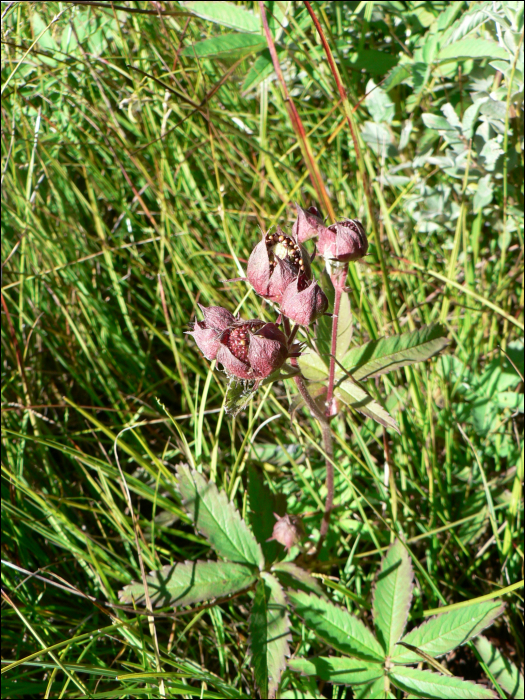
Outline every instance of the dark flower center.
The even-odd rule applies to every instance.
[[[226,330],[222,337],[222,342],[226,344],[232,354],[241,361],[247,363],[250,338],[249,330],[256,331],[266,324],[262,322],[259,323],[245,324],[236,328]]]
[[[296,268],[298,272],[304,270],[304,265],[300,249],[293,239],[285,235],[276,233],[272,234],[268,233],[265,239],[270,262],[270,266],[273,271],[277,265],[276,257],[282,260],[287,259]]]

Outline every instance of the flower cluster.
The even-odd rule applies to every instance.
[[[343,264],[364,256],[368,246],[366,234],[360,221],[345,219],[326,228],[315,206],[305,210],[297,206],[298,215],[289,236],[277,227],[274,233],[266,233],[252,251],[247,266],[247,279],[257,294],[277,305],[282,316],[299,326],[308,327],[328,310],[328,299],[313,276],[310,256],[302,244],[308,239],[317,237],[317,251],[327,262],[336,260]],[[243,321],[222,307],[201,307],[205,320],[196,322],[190,332],[204,356],[210,360],[216,360],[229,376],[248,381],[260,381],[279,369],[289,357],[298,356],[298,346],[292,345],[294,333],[286,324],[288,338],[275,323],[266,323],[258,319]]]
[[[294,225],[293,234],[299,245],[310,238],[317,237],[317,252],[326,260],[335,260],[342,263],[346,263],[360,259],[366,255],[368,248],[368,240],[363,226],[359,220],[346,219],[326,227],[323,223],[316,208],[312,207],[305,211],[297,205],[298,217]]]

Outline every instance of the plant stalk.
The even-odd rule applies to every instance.
[[[319,421],[322,433],[323,446],[325,454],[327,495],[325,505],[325,509],[320,529],[320,535],[316,550],[316,554],[320,551],[323,542],[328,531],[331,513],[333,508],[334,488],[333,443],[330,424],[324,413],[318,407],[313,398],[308,391],[303,378],[300,374],[293,377],[296,385],[306,405],[318,421]],[[291,362],[292,366],[298,366],[297,359],[292,357]]]
[[[330,359],[329,376],[326,401],[326,416],[328,419],[336,413],[333,409],[333,395],[335,379],[335,371],[337,344],[338,324],[341,299],[348,271],[348,263],[333,265],[329,263],[328,268],[335,292],[334,305],[332,319],[332,330]]]

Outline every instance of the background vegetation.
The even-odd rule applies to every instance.
[[[3,564],[2,655],[5,664],[26,659],[3,676],[3,697],[249,697],[255,694],[248,648],[247,595],[216,606],[148,619],[116,608],[118,589],[140,577],[139,550],[146,572],[172,562],[212,557],[208,543],[193,529],[176,489],[175,464],[186,461],[223,488],[248,520],[257,506],[248,500],[247,473],[256,468],[274,494],[285,494],[290,512],[303,515],[308,536],[317,539],[324,499],[324,467],[318,425],[304,409],[290,416],[295,387],[290,380],[262,390],[235,420],[224,415],[225,377],[211,369],[186,334],[199,302],[271,320],[273,312],[243,284],[223,281],[240,276],[261,229],[293,220],[293,201],[320,206],[267,53],[256,2],[237,3],[243,13],[203,11],[205,3],[137,2],[3,2],[2,45],[2,498]],[[319,2],[311,3],[326,33],[354,111],[371,185],[377,228],[366,263],[352,267],[352,296],[355,344],[440,320],[453,341],[445,356],[412,370],[410,383],[402,370],[369,386],[400,423],[400,435],[354,415],[336,420],[336,504],[330,535],[312,568],[334,599],[370,624],[370,591],[384,551],[399,532],[426,574],[418,578],[409,627],[429,609],[494,593],[523,579],[523,382],[523,6],[517,2]],[[267,2],[283,72],[337,216],[357,217],[371,230],[358,163],[337,90],[311,19],[301,2]],[[522,588],[505,595],[506,609],[487,636],[506,659],[523,663]],[[344,697],[344,691],[284,672],[281,697]],[[462,647],[441,661],[457,676],[486,679],[472,648]],[[309,628],[292,616],[292,651],[304,657],[324,650]],[[119,469],[124,472],[142,535],[137,543]],[[160,692],[155,647],[167,682]],[[379,248],[386,262],[387,276],[381,275]]]

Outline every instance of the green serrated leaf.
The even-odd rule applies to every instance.
[[[479,700],[485,698],[494,698],[498,697],[492,691],[485,687],[475,683],[451,676],[445,676],[430,671],[411,668],[403,668],[397,667],[388,674],[394,685],[405,692],[412,693],[419,698],[437,698],[473,700]]]
[[[496,42],[484,39],[476,38],[466,38],[446,46],[439,51],[438,58],[438,62],[470,58],[508,59],[508,52]]]
[[[335,396],[348,406],[379,423],[385,427],[394,429],[399,433],[399,428],[397,423],[383,407],[375,400],[370,395],[363,387],[349,379],[339,383],[334,392]]]
[[[228,562],[198,561],[167,565],[158,571],[152,572],[147,576],[148,590],[153,607],[169,606],[182,606],[226,596],[249,587],[256,579],[253,569],[247,566]],[[120,602],[124,604],[134,603],[141,605],[145,605],[144,586],[142,582],[133,582],[122,589],[119,593]]]
[[[263,476],[255,466],[249,464],[248,471],[248,491],[250,514],[250,520],[253,532],[257,540],[261,545],[266,562],[270,563],[274,561],[282,550],[276,541],[266,541],[272,536],[275,520],[274,513],[281,515],[286,514],[286,496],[282,494],[273,494],[265,483]]]
[[[304,377],[308,380],[318,382],[328,378],[328,368],[319,355],[314,350],[307,348],[298,359],[299,366]]]
[[[225,402],[225,408],[226,412],[234,417],[246,407],[258,389],[258,384],[252,383],[242,382],[232,378],[229,381],[226,393]]]
[[[282,673],[286,666],[286,659],[289,655],[289,649],[288,642],[290,638],[289,623],[285,597],[281,585],[273,575],[264,571],[257,587],[250,617],[250,643],[255,680],[263,698],[275,698]]]
[[[465,607],[433,617],[404,636],[402,641],[412,645],[433,657],[441,656],[476,636],[485,628],[492,624],[495,619],[502,613],[505,606],[495,600]],[[397,651],[392,656],[392,661],[397,664],[417,663],[421,660],[417,654],[407,649],[397,647]]]
[[[192,518],[196,529],[204,535],[216,551],[218,555],[227,560],[250,565],[262,569],[264,565],[264,558],[260,546],[235,507],[228,499],[226,493],[217,489],[216,485],[207,481],[203,475],[183,464],[179,464],[177,468],[179,483],[179,489],[185,506]]]
[[[385,655],[379,643],[368,628],[359,620],[347,611],[323,599],[302,592],[288,591],[287,595],[294,607],[297,615],[302,618],[311,630],[327,643],[341,652],[363,660],[381,662]]]
[[[188,57],[207,58],[217,57],[230,58],[236,58],[242,55],[259,51],[266,47],[266,40],[260,35],[255,34],[233,33],[222,35],[201,41],[186,47],[182,50],[180,55]]]
[[[382,676],[370,684],[362,685],[353,689],[355,698],[366,700],[389,700],[396,697],[391,692],[385,689],[385,677]]]
[[[313,593],[321,597],[326,597],[326,595],[317,579],[313,577],[310,573],[298,566],[292,562],[278,562],[272,566],[272,571],[279,579],[283,586],[308,593]]]
[[[424,326],[420,329],[399,335],[372,341],[348,351],[342,361],[343,366],[349,371],[356,380],[363,380],[386,373],[404,366],[427,360],[440,351],[450,343],[449,339],[445,337],[446,329],[440,323],[428,326]]]
[[[413,582],[413,572],[411,560],[405,548],[400,541],[396,540],[389,549],[382,562],[381,569],[375,585],[373,599],[373,613],[377,636],[385,651],[386,655],[392,655],[395,651],[395,645],[399,640],[405,628],[412,598]]]
[[[341,684],[346,685],[368,683],[375,680],[383,675],[383,669],[381,665],[363,661],[359,659],[340,657],[314,657],[309,659],[300,658],[289,661],[288,665],[291,670],[310,676],[317,676],[323,680],[335,684]]]
[[[480,636],[475,640],[475,645],[483,660],[488,667],[497,682],[510,698],[524,698],[525,691],[524,686],[524,680],[518,669],[510,660],[505,658],[498,649],[491,644],[484,636]]]
[[[199,1],[190,1],[182,3],[185,9],[199,17],[210,21],[216,24],[224,26],[243,32],[261,33],[261,27],[260,16],[247,9],[233,3],[214,0],[213,2]]]

